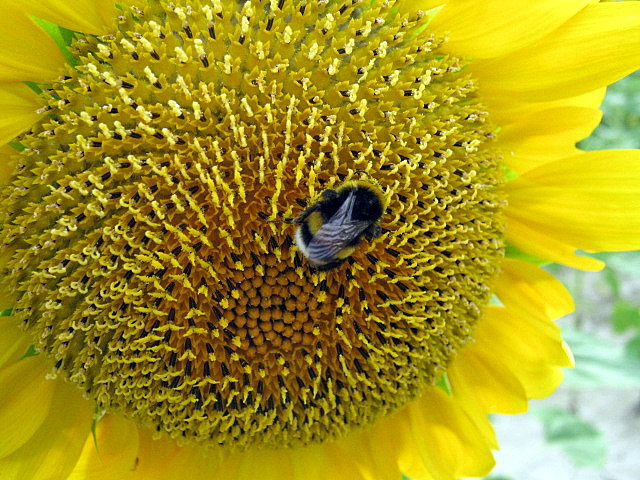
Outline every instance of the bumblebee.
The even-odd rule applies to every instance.
[[[379,222],[385,207],[384,197],[378,186],[369,181],[361,180],[354,180],[343,183],[334,190],[330,189],[323,191],[319,200],[301,213],[298,217],[286,219],[286,223],[300,225],[295,235],[296,245],[316,270],[325,271],[335,268],[344,262],[356,249],[363,237],[370,241],[379,236],[382,232]]]

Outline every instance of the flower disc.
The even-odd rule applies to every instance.
[[[401,16],[394,2],[256,1],[124,2],[116,36],[78,38],[74,44],[78,65],[43,94],[50,116],[20,139],[24,148],[13,182],[1,200],[7,206],[2,248],[13,256],[2,275],[16,299],[15,313],[32,333],[36,347],[51,357],[57,371],[82,387],[101,409],[116,411],[173,437],[243,449],[253,445],[294,446],[331,439],[398,409],[437,381],[469,335],[490,295],[489,285],[502,255],[501,173],[489,143],[494,131],[476,97],[474,81],[461,70],[461,62],[438,51],[443,40],[428,34],[428,15]],[[384,192],[387,208],[381,220],[384,234],[370,242],[365,241],[344,264],[327,272],[315,271],[293,245],[294,227],[280,221],[298,214],[326,189],[360,177],[374,179]]]

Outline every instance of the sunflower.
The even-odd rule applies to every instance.
[[[596,127],[605,87],[640,66],[640,2],[547,1],[257,0],[96,0],[19,2],[0,6],[1,258],[4,315],[0,319],[0,473],[3,479],[401,479],[450,479],[488,474],[497,446],[487,414],[525,412],[528,399],[550,395],[573,360],[553,321],[574,309],[569,293],[538,265],[550,261],[589,270],[602,268],[601,262],[575,251],[627,250],[640,245],[640,155],[635,151],[580,152],[574,145]],[[384,208],[380,219],[341,239],[327,240],[323,226],[337,221],[318,207],[349,185],[370,185]],[[304,255],[303,235],[337,244],[330,263],[318,266]],[[291,223],[304,212],[316,212],[302,226]],[[353,224],[360,210],[353,207],[346,214]],[[346,209],[344,197],[332,210]]]

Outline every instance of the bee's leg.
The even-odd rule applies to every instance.
[[[382,227],[377,223],[375,223],[366,228],[363,233],[366,239],[369,241],[373,240],[375,238],[379,237],[382,233]]]

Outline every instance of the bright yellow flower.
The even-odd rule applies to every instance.
[[[546,1],[264,1],[51,0],[16,0],[0,7],[0,108],[3,304],[13,315],[0,317],[0,478],[5,479],[400,479],[444,480],[489,473],[497,445],[486,414],[524,412],[528,399],[549,395],[573,361],[553,321],[574,309],[571,298],[559,282],[536,265],[538,259],[595,271],[602,263],[574,252],[634,249],[640,247],[640,154],[636,151],[581,152],[574,145],[596,127],[605,86],[640,67],[640,2]],[[321,193],[353,178],[380,185],[386,206],[379,236],[365,240],[338,266],[327,271],[313,268],[294,244],[295,227],[285,222],[319,200]],[[70,47],[65,39],[71,29],[77,33]]]

